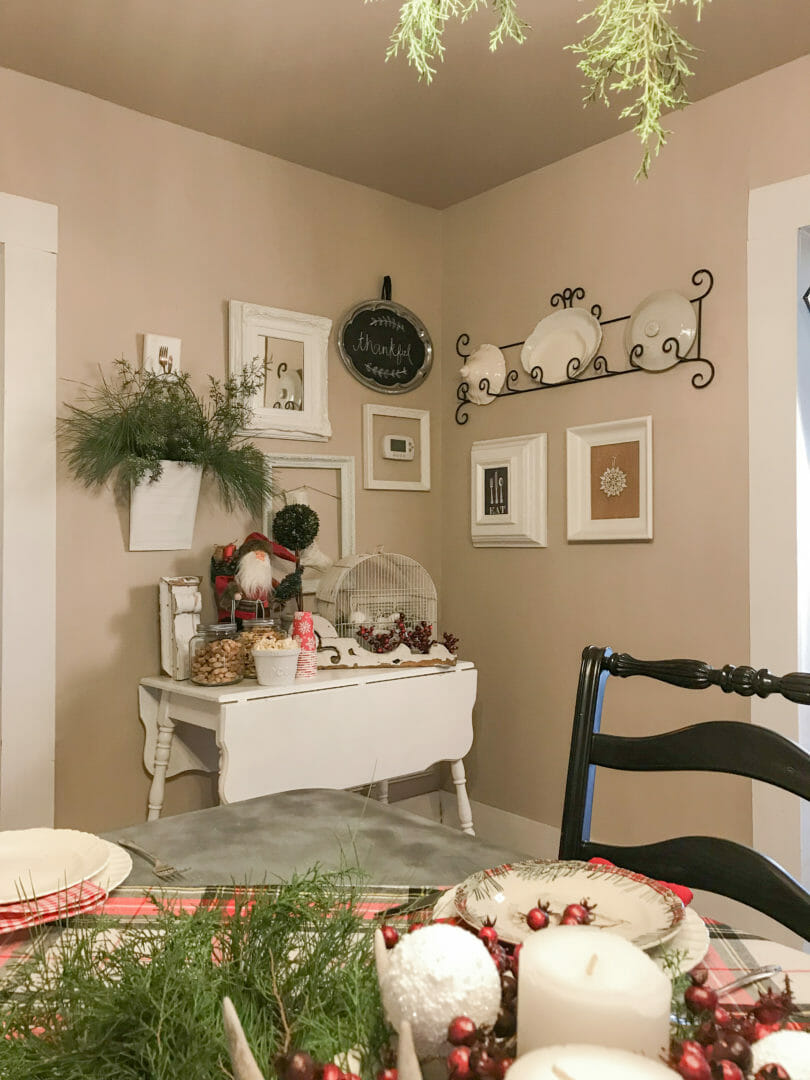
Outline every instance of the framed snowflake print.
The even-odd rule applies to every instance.
[[[567,429],[567,536],[569,541],[620,541],[653,539],[652,478],[652,418],[648,416]]]
[[[471,538],[474,546],[503,547],[545,547],[547,542],[547,505],[546,452],[547,436],[543,433],[476,442],[471,447]]]

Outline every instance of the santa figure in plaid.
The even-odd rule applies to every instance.
[[[231,545],[223,550],[223,559],[236,567],[233,576],[227,573],[215,574],[213,582],[221,617],[231,618],[232,609],[239,618],[248,619],[270,613],[275,586],[295,568],[295,555],[281,545],[271,541],[260,533],[255,532],[250,534],[237,550]]]

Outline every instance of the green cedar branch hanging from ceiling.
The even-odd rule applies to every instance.
[[[668,19],[677,5],[694,6],[699,21],[705,0],[602,0],[594,10],[580,17],[579,21],[596,20],[596,28],[581,41],[567,47],[580,56],[578,66],[585,78],[585,105],[597,100],[609,105],[612,94],[635,94],[634,99],[620,112],[620,119],[632,118],[644,152],[636,179],[648,176],[652,155],[657,155],[669,134],[661,122],[664,113],[685,108],[689,103],[685,82],[693,74],[690,66],[697,52]],[[403,52],[420,77],[430,84],[436,71],[434,64],[444,59],[443,33],[447,22],[454,17],[463,21],[486,5],[488,0],[405,0],[400,9],[398,22],[390,38],[386,60]],[[530,27],[517,14],[517,0],[491,0],[497,23],[490,33],[490,50],[495,50],[508,38],[522,44]]]

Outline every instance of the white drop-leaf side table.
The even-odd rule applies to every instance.
[[[162,810],[166,778],[190,771],[218,772],[219,802],[229,803],[298,788],[350,788],[375,782],[377,798],[387,803],[389,778],[421,772],[436,762],[448,760],[456,789],[461,829],[474,836],[463,759],[473,743],[472,714],[478,674],[471,662],[460,662],[451,668],[319,670],[317,676],[282,687],[264,687],[251,680],[227,687],[205,687],[161,676],[142,679],[139,689],[141,720],[145,729],[144,765],[153,778],[148,799],[148,820],[157,820]]]

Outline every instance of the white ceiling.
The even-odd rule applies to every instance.
[[[403,59],[383,61],[388,37],[395,24],[399,0],[159,0],[0,0],[0,64],[156,116],[429,206],[444,207],[610,137],[622,129],[617,108],[583,107],[575,56],[562,48],[583,35],[576,18],[596,5],[596,0],[519,0],[519,12],[534,27],[524,46],[508,43],[493,55],[486,48],[492,13],[481,11],[464,25],[450,24],[446,33],[447,57],[431,86],[420,84]],[[691,2],[678,8],[680,26],[702,50],[690,93],[695,100],[810,52],[809,0],[712,0],[696,25]],[[807,110],[808,100],[785,102],[783,107]]]

